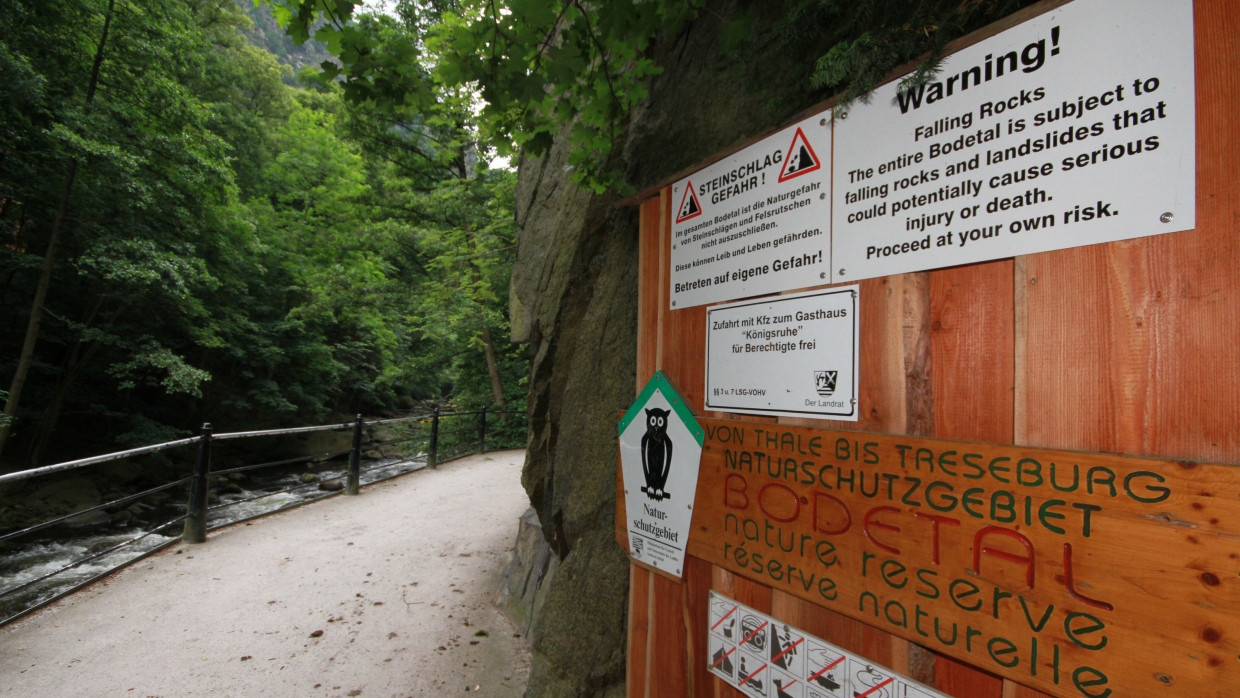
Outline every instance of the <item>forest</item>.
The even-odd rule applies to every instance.
[[[6,404],[0,428],[0,471],[190,436],[205,421],[224,431],[325,423],[353,415],[407,414],[435,403],[454,408],[508,410],[521,422],[528,360],[507,338],[507,289],[516,231],[511,208],[515,171],[487,164],[495,155],[470,124],[474,94],[445,88],[416,104],[346,100],[342,81],[325,78],[318,64],[330,57],[322,44],[295,45],[272,20],[271,9],[245,0],[0,0],[0,287],[0,396]],[[365,19],[369,37],[398,49],[406,39],[399,19],[376,14]]]
[[[647,56],[653,42],[672,39],[698,15],[719,16],[705,0],[554,0],[396,0],[368,5],[348,0],[0,0],[0,403],[0,471],[183,437],[209,420],[217,431],[303,425],[353,416],[406,413],[431,406],[507,411],[514,430],[524,419],[530,357],[509,341],[507,289],[519,239],[512,208],[517,175],[508,164],[539,155],[563,132],[572,144],[566,169],[574,185],[602,194],[627,194],[626,166],[616,151],[633,108],[649,104],[650,83],[668,68]],[[758,45],[788,46],[804,77],[805,101],[837,93],[846,101],[865,94],[895,67],[918,56],[926,58],[911,79],[925,81],[946,42],[1031,0],[783,0],[780,23],[755,30],[744,2],[722,31],[722,63],[742,61]],[[794,56],[792,46],[818,47]]]

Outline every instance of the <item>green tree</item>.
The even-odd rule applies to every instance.
[[[44,305],[50,285],[53,268],[59,250],[60,240],[79,163],[79,158],[71,154],[67,160],[55,214],[44,252],[42,265],[37,280],[21,351],[6,396],[3,417],[0,421],[0,455],[6,445],[33,359],[34,349],[44,315]],[[109,0],[99,33],[90,72],[85,85],[86,95],[82,104],[83,114],[88,113],[93,104],[99,81],[99,73],[107,44],[116,0]],[[30,62],[14,54],[6,44],[2,53],[11,67],[17,68],[24,83],[36,83],[39,79],[30,73]],[[32,103],[38,96],[33,89],[25,95]],[[7,208],[13,197],[6,196],[4,200]]]
[[[505,346],[507,333],[506,302],[516,231],[510,208],[516,175],[508,170],[444,181],[427,196],[428,204],[440,220],[451,221],[451,225],[424,225],[418,231],[421,244],[429,256],[427,282],[423,285],[417,324],[422,333],[454,347],[469,347],[481,353],[489,382],[490,402],[502,411],[507,409],[507,392],[501,364],[505,357]],[[472,373],[467,362],[456,362],[458,384],[464,384]],[[461,398],[475,403],[478,398],[466,392]]]
[[[219,133],[228,129],[217,108],[227,85],[263,86],[258,77],[246,82],[244,70],[226,68],[241,18],[228,0],[177,1],[83,0],[49,3],[1,0],[0,59],[16,70],[17,80],[5,81],[13,99],[6,106],[0,164],[0,227],[6,238],[2,268],[5,321],[28,327],[19,350],[11,338],[0,339],[0,347],[13,351],[12,381],[5,412],[24,431],[29,459],[38,459],[70,401],[83,408],[111,414],[160,413],[164,397],[197,396],[209,373],[188,359],[208,334],[209,312],[202,299],[218,285],[207,259],[233,247],[241,230],[229,144]]]
[[[82,361],[111,344],[132,366],[145,365],[154,371],[180,371],[180,364],[161,358],[143,362],[143,352],[161,356],[169,350],[156,341],[133,341],[145,333],[128,334],[126,342],[107,329],[118,319],[107,307],[111,289],[136,281],[139,287],[119,292],[121,313],[146,297],[157,303],[178,287],[143,280],[164,273],[157,267],[142,274],[111,273],[112,266],[91,265],[89,259],[107,259],[118,242],[146,237],[156,252],[144,260],[159,265],[168,255],[180,255],[191,251],[182,243],[181,230],[216,223],[215,205],[229,198],[231,178],[224,159],[224,143],[206,128],[206,112],[183,83],[197,69],[190,59],[204,45],[185,29],[194,25],[193,13],[181,2],[135,4],[124,1],[57,3],[55,9],[8,1],[0,11],[9,30],[4,36],[5,52],[37,67],[43,89],[26,104],[37,116],[17,122],[21,130],[6,144],[6,161],[15,161],[13,171],[3,172],[4,207],[8,221],[21,221],[14,247],[21,255],[39,254],[43,259],[26,314],[26,332],[12,376],[5,414],[14,418],[37,359],[55,362],[44,370],[60,385],[44,396],[40,432],[35,443],[46,443],[61,411],[61,400],[80,373]],[[42,332],[44,317],[53,313],[60,321],[53,338]],[[59,347],[36,358],[35,348],[42,339],[55,342]],[[24,286],[27,277],[19,269],[9,281]],[[91,277],[91,269],[109,268],[109,276]],[[0,431],[0,445],[7,441],[8,429]],[[60,176],[51,175],[62,162]]]
[[[461,0],[446,2],[403,0],[396,7],[424,37],[422,42],[411,39],[405,52],[373,51],[373,37],[353,18],[357,3],[347,0],[268,0],[295,40],[313,36],[326,43],[341,62],[328,71],[356,87],[355,97],[382,104],[422,98],[422,84],[401,73],[402,66],[426,51],[433,56],[434,79],[440,84],[476,88],[484,102],[477,119],[486,136],[506,153],[542,154],[560,128],[571,125],[573,179],[598,191],[623,185],[619,169],[608,166],[631,109],[648,97],[647,81],[664,70],[646,55],[655,40],[672,40],[685,25],[709,7],[706,0],[614,0],[600,4],[571,0]],[[806,94],[843,93],[844,103],[870,92],[897,67],[918,58],[925,58],[911,80],[921,81],[933,74],[947,42],[1035,1],[1022,0],[786,0],[785,19],[776,35],[752,33],[743,15],[724,32],[734,42],[723,48],[743,49],[746,42],[780,41],[780,34],[816,36],[825,52],[806,58]]]
[[[0,186],[0,321],[17,328],[35,322],[26,351],[21,333],[0,334],[0,374],[21,380],[6,401],[5,430],[11,423],[23,456],[32,462],[81,442],[131,445],[182,436],[204,420],[250,428],[404,407],[424,399],[448,399],[467,405],[519,403],[524,359],[508,342],[504,299],[514,233],[511,214],[512,172],[489,172],[481,163],[490,156],[474,125],[475,91],[436,83],[425,34],[433,15],[422,12],[354,17],[352,46],[376,68],[401,64],[400,71],[354,81],[319,80],[300,89],[272,56],[247,44],[241,33],[250,25],[231,0],[64,0],[0,0]],[[417,94],[397,100],[380,99],[407,87]]]

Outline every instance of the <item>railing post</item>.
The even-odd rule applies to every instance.
[[[363,415],[357,414],[355,421],[345,489],[345,495],[358,495],[360,488],[360,463],[363,428]]]
[[[479,437],[480,441],[479,450],[480,453],[486,453],[487,410],[487,406],[483,406],[480,414]]]
[[[197,459],[190,484],[190,492],[186,518],[184,522],[182,539],[184,543],[194,544],[206,541],[206,512],[208,489],[208,476],[210,468],[212,428],[210,423],[204,423],[201,429]]]
[[[427,458],[427,464],[433,468],[437,466],[438,460],[437,456],[439,436],[439,408],[435,407],[433,411],[429,450]]]

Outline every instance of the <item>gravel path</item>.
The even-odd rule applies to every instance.
[[[470,457],[366,487],[358,497],[337,497],[210,533],[204,545],[177,545],[0,630],[0,696],[434,696],[460,694],[522,696],[529,670],[527,643],[494,605],[500,572],[511,554],[519,517],[529,504],[520,484],[521,450]]]

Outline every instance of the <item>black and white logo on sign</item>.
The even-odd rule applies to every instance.
[[[821,371],[815,371],[814,375],[815,379],[815,386],[817,394],[823,397],[828,397],[834,394],[836,387],[838,375],[838,371],[830,370],[832,371],[825,370]]]
[[[651,499],[658,501],[669,498],[671,494],[665,491],[672,460],[673,444],[667,432],[668,419],[671,410],[655,408],[645,408],[647,429],[641,440],[641,454],[644,476],[646,484],[641,489]]]

